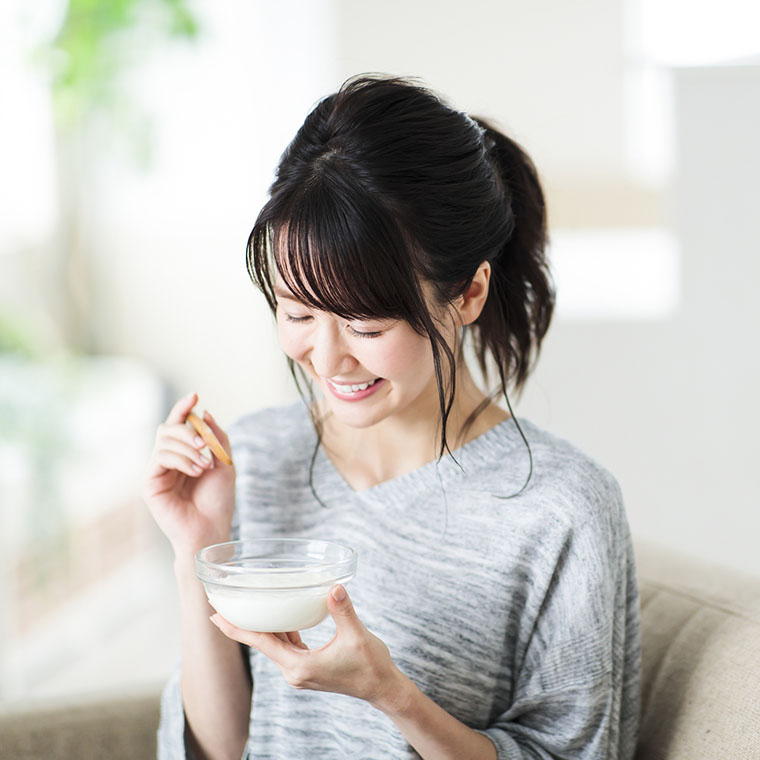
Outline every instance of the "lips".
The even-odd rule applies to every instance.
[[[373,380],[360,383],[342,384],[328,379],[327,381],[333,388],[341,393],[346,394],[354,393],[360,391],[362,391],[375,384],[380,378],[376,378]]]
[[[376,379],[360,383],[342,384],[326,379],[326,385],[334,397],[344,401],[360,401],[374,394],[385,382],[383,378],[376,378]]]

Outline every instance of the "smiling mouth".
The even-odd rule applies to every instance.
[[[345,384],[345,385],[336,383],[328,379],[326,380],[334,390],[340,393],[348,395],[365,390],[378,382],[382,378],[375,378],[374,380],[358,384]]]

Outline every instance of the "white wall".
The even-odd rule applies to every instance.
[[[679,69],[674,74],[677,134],[676,174],[672,194],[672,222],[681,250],[681,302],[672,319],[650,324],[556,324],[522,410],[581,443],[617,474],[624,488],[632,524],[638,535],[760,575],[760,509],[753,473],[758,452],[755,431],[759,418],[760,356],[755,328],[760,324],[760,304],[755,296],[760,272],[759,159],[755,138],[760,131],[760,66],[726,67]]]
[[[580,0],[570,3],[553,0],[526,2],[496,2],[489,0],[418,2],[391,0],[379,4],[338,0],[338,74],[343,78],[358,72],[374,70],[419,76],[463,111],[493,115],[522,141],[552,181],[582,177],[619,177],[624,167],[623,93],[623,0]]]

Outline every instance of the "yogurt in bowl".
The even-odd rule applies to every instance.
[[[246,630],[265,632],[282,632],[302,630],[316,626],[327,616],[327,596],[331,587],[338,583],[345,584],[355,575],[358,556],[356,551],[344,545],[330,541],[288,538],[268,538],[264,539],[247,539],[208,546],[197,553],[195,560],[196,573],[203,585],[210,603],[220,614],[236,626]]]

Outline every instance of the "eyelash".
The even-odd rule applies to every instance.
[[[363,338],[376,338],[383,334],[383,331],[362,332],[355,329],[349,325],[347,325],[348,330],[356,337]],[[311,319],[310,315],[298,317],[287,314],[285,316],[287,321],[294,323],[303,323]]]
[[[348,329],[354,336],[362,338],[374,338],[378,337],[382,335],[382,331],[363,332],[356,330],[348,324]]]

